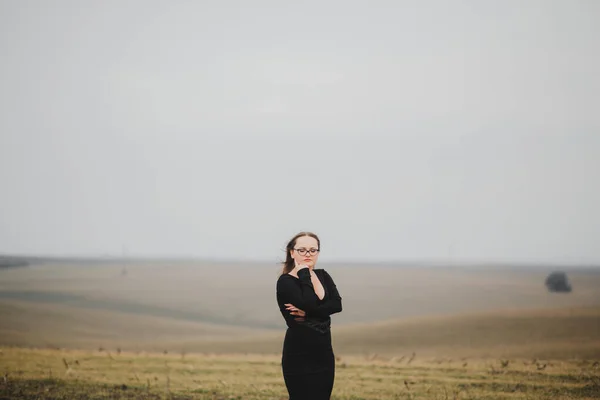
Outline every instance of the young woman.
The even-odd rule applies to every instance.
[[[286,246],[286,257],[282,273],[277,282],[277,302],[288,327],[283,345],[282,360],[283,377],[291,400],[329,400],[333,387],[335,371],[335,359],[332,347],[330,327],[331,321],[330,315],[343,311],[341,297],[331,276],[323,269],[315,269],[320,249],[320,239],[312,232],[301,232],[292,238]]]

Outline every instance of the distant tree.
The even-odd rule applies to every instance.
[[[553,272],[546,278],[545,284],[547,288],[550,292],[571,292],[572,290],[571,284],[569,282],[566,273],[561,271]]]

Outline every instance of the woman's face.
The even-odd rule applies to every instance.
[[[317,241],[315,238],[308,236],[302,236],[296,240],[294,248],[291,252],[292,257],[296,262],[296,264],[302,265],[306,265],[312,268],[315,266],[318,259],[319,253],[319,246]]]

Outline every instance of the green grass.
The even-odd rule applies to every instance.
[[[286,399],[287,395],[283,382],[278,355],[237,355],[185,354],[95,352],[12,348],[0,348],[0,399],[245,399],[249,400]],[[600,399],[600,368],[597,360],[464,359],[406,358],[385,359],[355,356],[338,358],[333,400],[388,399]]]

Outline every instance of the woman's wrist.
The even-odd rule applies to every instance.
[[[306,278],[306,277],[310,278],[310,269],[308,268],[302,268],[297,271],[297,274],[299,278]]]

